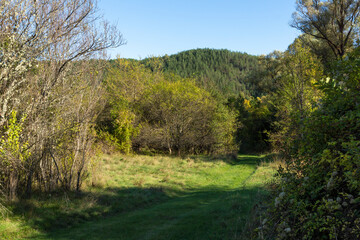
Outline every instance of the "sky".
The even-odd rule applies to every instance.
[[[243,52],[254,55],[267,54],[275,50],[284,51],[300,33],[296,29],[290,28],[291,16],[295,9],[295,0],[98,0],[98,8],[105,19],[117,26],[127,43],[115,49],[108,50],[112,59],[118,56],[125,58],[143,59],[152,56],[159,56],[175,54],[182,51],[199,48],[227,49],[232,51]]]

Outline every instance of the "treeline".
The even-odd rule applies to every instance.
[[[165,73],[159,67],[151,69],[140,62],[122,59],[113,60],[106,77],[105,84],[107,92],[107,106],[99,117],[97,124],[99,133],[108,144],[115,145],[116,149],[128,153],[132,151],[146,153],[189,154],[205,153],[210,154],[230,152],[234,150],[233,135],[235,120],[234,114],[214,96],[197,84],[194,79],[184,78],[174,74]],[[160,66],[158,59],[149,60],[153,66]]]
[[[234,122],[232,130],[233,134],[234,146],[242,152],[265,152],[270,150],[269,132],[273,129],[272,123],[275,118],[275,108],[268,102],[272,99],[268,96],[277,89],[275,71],[269,68],[274,68],[272,60],[278,54],[282,54],[276,52],[268,56],[257,57],[242,53],[227,50],[205,49],[195,49],[169,56],[148,58],[140,61],[130,59],[126,61],[133,66],[137,65],[145,71],[151,72],[155,75],[162,75],[167,79],[171,81],[186,81],[186,79],[193,79],[194,84],[198,87],[203,89],[210,94],[217,104],[227,111],[230,111],[234,119],[230,119],[226,116],[227,121]],[[123,69],[120,71],[130,71],[122,68],[115,60],[111,60],[112,68]],[[129,77],[119,76],[115,79],[123,79]],[[137,79],[131,81],[136,82],[143,78],[138,76]],[[231,127],[230,123],[227,125],[223,123],[225,127]],[[105,127],[101,127],[109,130],[109,126]],[[135,143],[134,147],[140,145]]]
[[[241,92],[247,95],[253,95],[254,93],[251,85],[248,80],[250,74],[257,71],[259,68],[259,64],[258,57],[246,54],[247,53],[234,52],[227,50],[205,49],[195,49],[168,56],[168,55],[158,58],[161,64],[160,66],[161,70],[167,73],[173,73],[184,78],[196,78],[199,84],[209,91],[216,91],[225,97],[237,95]],[[141,61],[148,67],[152,68],[151,61],[155,58],[149,58]]]

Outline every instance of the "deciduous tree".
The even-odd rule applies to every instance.
[[[101,20],[97,13],[96,0],[2,0],[0,6],[0,135],[7,136],[3,129],[9,129],[12,112],[16,111],[18,120],[26,116],[21,133],[20,144],[28,143],[28,149],[31,153],[30,157],[20,164],[14,165],[13,171],[18,172],[22,169],[15,192],[26,192],[30,193],[33,185],[49,192],[59,186],[69,189],[80,187],[80,177],[89,148],[91,126],[101,94],[101,83],[103,71],[103,62],[99,60],[95,63],[89,60],[93,58],[103,58],[106,48],[120,46],[124,41],[120,33],[106,22]],[[9,181],[9,173],[1,171],[0,176],[0,184],[5,187]],[[13,194],[7,191],[8,195],[13,199]],[[5,158],[0,157],[0,161],[4,162]]]
[[[359,35],[359,26],[360,2],[356,0],[296,0],[297,11],[293,15],[293,21],[292,26],[298,29],[304,33],[312,36],[322,41],[330,47],[334,55],[338,58],[342,58],[353,46]]]

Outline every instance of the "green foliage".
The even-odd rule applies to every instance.
[[[142,125],[136,125],[136,115],[134,107],[135,102],[139,100],[145,88],[157,81],[158,75],[153,73],[142,65],[137,62],[123,59],[117,59],[112,61],[105,80],[107,96],[107,104],[98,119],[97,122],[98,131],[101,138],[105,139],[110,145],[114,145],[120,151],[126,153],[130,153],[132,149],[132,140],[138,133]]]
[[[126,153],[130,153],[132,145],[131,142],[131,138],[137,135],[139,127],[134,127],[133,124],[135,118],[135,114],[134,114],[128,110],[125,110],[121,111],[116,111],[113,116],[114,120],[114,136],[116,139],[115,143],[117,144],[119,150]]]
[[[268,226],[268,232],[274,232],[281,239],[360,239],[360,220],[360,180],[359,176],[360,161],[359,157],[360,151],[360,127],[359,123],[360,113],[359,103],[360,99],[360,67],[359,54],[356,50],[346,60],[340,61],[334,69],[331,77],[319,82],[319,88],[323,90],[324,95],[321,100],[321,105],[310,114],[304,122],[303,135],[302,140],[292,145],[296,151],[288,160],[286,169],[280,169],[279,174],[283,179],[279,193],[270,212]]]
[[[303,42],[306,47],[310,48],[311,52],[319,59],[324,67],[324,71],[330,70],[331,72],[331,66],[334,61],[336,61],[336,57],[328,44],[324,44],[321,40],[317,39],[310,35],[303,34],[298,37],[302,42]]]
[[[247,80],[250,73],[258,70],[259,66],[257,57],[245,53],[233,52],[226,50],[204,49],[195,49],[193,50],[185,51],[174,55],[161,57],[159,62],[162,62],[162,70],[167,73],[173,73],[184,78],[193,78],[197,79],[198,85],[209,91],[215,91],[219,92],[226,97],[236,95],[240,92],[250,95],[248,88],[251,88]],[[149,61],[154,59],[145,59],[143,61],[145,65],[150,66]]]
[[[274,83],[278,69],[276,53],[261,61],[258,57],[226,50],[202,49],[196,49],[183,52],[174,55],[157,58],[148,58],[141,61],[119,59],[110,62],[112,66],[108,73],[107,82],[110,99],[108,108],[104,114],[112,117],[100,123],[101,128],[110,134],[106,138],[116,140],[118,145],[130,147],[131,143],[125,144],[129,139],[135,140],[134,149],[151,152],[155,150],[170,152],[174,150],[173,144],[177,141],[175,149],[179,152],[179,143],[183,141],[186,149],[194,149],[190,152],[199,152],[228,151],[234,151],[234,134],[237,130],[237,141],[244,151],[265,151],[269,149],[267,132],[271,129],[270,122],[273,121],[274,109],[270,107],[269,100],[263,96],[268,94],[276,86]],[[194,129],[201,129],[197,125],[203,122],[203,129],[201,134],[185,134],[185,139],[180,141],[179,134],[174,134],[174,127],[164,127],[180,119],[173,118],[165,123],[160,118],[159,111],[165,115],[178,114],[183,111],[185,103],[189,106],[192,100],[194,106],[199,105],[196,100],[191,98],[186,91],[172,92],[160,88],[156,89],[152,86],[160,82],[186,82],[189,77],[196,80],[194,86],[204,89],[211,94],[211,98],[204,90],[201,94],[211,99],[212,110],[206,110],[205,119],[197,121],[193,120]],[[230,103],[226,105],[231,106],[232,112],[222,105],[228,96],[240,95],[250,99],[255,99],[251,110],[242,112]],[[120,125],[116,126],[115,121],[118,113],[124,117],[124,111],[135,117],[126,118],[133,124],[124,123],[119,119]],[[146,112],[151,112],[158,115],[156,120],[151,116],[144,112],[137,112],[135,105],[143,105],[140,109],[152,108]],[[153,99],[141,99],[145,93],[149,95],[149,91],[158,98],[156,105]],[[256,103],[257,96],[267,100],[263,103]],[[158,110],[163,107],[172,110],[168,111]],[[195,138],[199,146],[194,148]],[[124,133],[130,133],[129,137],[125,138]],[[118,132],[119,137],[115,137],[117,128]],[[188,85],[190,93],[192,87]],[[147,100],[149,104],[144,108]],[[162,103],[171,101],[171,104]],[[234,101],[234,97],[228,101]],[[117,147],[124,151],[123,147]],[[146,142],[151,139],[152,143]],[[134,132],[131,127],[136,128]],[[238,127],[234,127],[236,123]]]
[[[212,133],[215,139],[215,143],[212,149],[213,153],[226,153],[237,152],[237,147],[235,143],[236,123],[236,116],[235,112],[229,109],[228,107],[221,103],[217,103],[215,111],[213,116],[213,120],[210,127],[212,129]]]
[[[270,145],[268,141],[268,133],[272,128],[271,124],[274,120],[274,110],[269,102],[269,97],[267,96],[259,97],[255,98],[251,97],[247,99],[240,96],[236,98],[230,98],[228,102],[229,106],[236,111],[237,118],[236,141],[239,147],[239,151],[243,153],[250,152],[265,152],[270,149]]]
[[[17,118],[17,111],[12,111],[6,131],[4,136],[0,140],[0,155],[3,163],[7,166],[12,166],[12,168],[16,168],[21,166],[27,159],[31,154],[28,147],[28,142],[21,141],[21,134],[23,130],[23,126],[26,116],[23,116],[19,121]],[[15,166],[14,159],[20,166]]]
[[[0,142],[0,192],[5,191],[7,199],[13,200],[17,197],[18,185],[18,181],[24,181],[24,173],[26,168],[28,164],[27,159],[31,156],[31,152],[29,149],[29,144],[22,137],[26,115],[25,115],[18,121],[16,110],[11,112],[11,117],[8,121],[7,126],[5,130],[5,134],[1,137]]]
[[[167,151],[171,153],[175,150],[178,154],[183,153],[215,152],[223,148],[230,148],[232,139],[232,121],[231,116],[225,108],[220,108],[208,92],[196,86],[194,82],[190,80],[182,79],[182,81],[168,82],[170,81],[163,81],[154,85],[145,91],[141,99],[138,103],[138,107],[144,127],[136,141],[139,148],[153,148],[162,151]],[[221,128],[215,129],[221,125]]]
[[[252,97],[261,97],[265,95],[269,95],[277,91],[278,87],[279,87],[277,83],[281,75],[282,61],[284,53],[279,51],[274,51],[267,55],[263,55],[258,58],[259,65],[257,69],[249,72],[246,80],[247,88],[250,92]]]
[[[147,152],[192,153],[212,153],[229,151],[233,150],[234,115],[220,102],[215,100],[207,91],[199,87],[193,80],[184,78],[173,73],[163,73],[160,68],[162,63],[158,58],[149,59],[143,64],[137,61],[118,59],[112,62],[106,78],[106,83],[108,98],[108,103],[98,120],[98,128],[101,136],[116,146],[118,150],[128,153],[133,149],[143,152]]]
[[[276,151],[289,149],[289,145],[295,141],[300,141],[303,136],[302,129],[304,125],[304,121],[309,115],[313,111],[317,108],[317,103],[320,97],[321,93],[316,87],[317,82],[322,78],[322,69],[321,64],[317,58],[312,54],[309,48],[305,46],[298,38],[294,43],[290,46],[281,59],[280,75],[277,81],[278,86],[277,91],[273,93],[271,101],[276,109],[276,113],[277,121],[273,123],[274,130],[271,136],[271,140]]]

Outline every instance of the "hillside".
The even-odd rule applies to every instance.
[[[251,74],[259,69],[258,57],[244,53],[226,50],[206,49],[194,49],[192,50],[184,51],[170,56],[166,55],[160,58],[162,65],[162,71],[169,73],[173,73],[185,78],[194,77],[199,81],[200,85],[205,87],[207,89],[216,90],[227,97],[237,95],[241,92],[250,96],[252,87],[248,79]],[[145,59],[142,61],[145,65],[150,63],[151,59]]]

